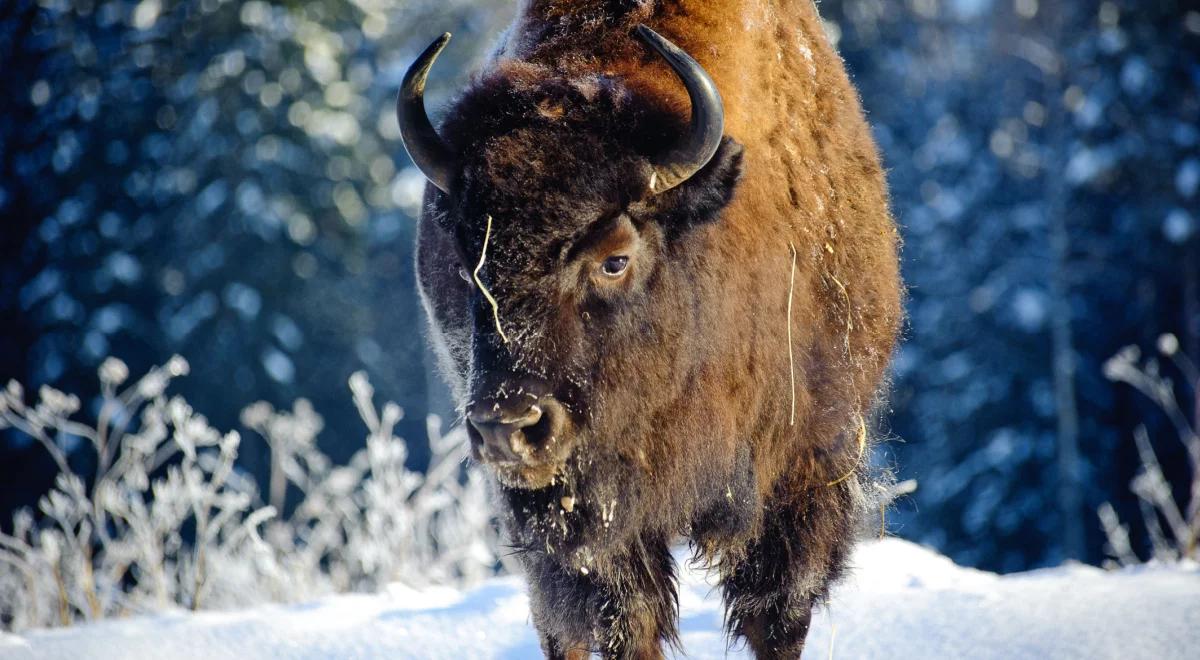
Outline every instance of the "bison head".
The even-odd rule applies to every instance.
[[[669,64],[688,91],[692,108],[689,122],[662,95],[607,75],[567,77],[533,63],[502,62],[457,100],[439,135],[428,119],[421,99],[427,73],[450,35],[443,36],[426,50],[407,73],[398,106],[405,148],[431,183],[418,258],[423,292],[463,396],[473,456],[493,468],[501,484],[511,490],[532,491],[566,483],[573,489],[595,460],[619,460],[633,471],[648,463],[646,441],[657,420],[686,404],[687,384],[714,347],[706,341],[704,308],[719,291],[697,285],[695,274],[714,241],[713,222],[732,197],[741,169],[741,148],[723,136],[723,106],[711,79],[692,58],[644,26],[638,33]]]

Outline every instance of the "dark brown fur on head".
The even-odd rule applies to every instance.
[[[494,471],[506,526],[529,576],[534,620],[552,658],[587,648],[617,657],[656,657],[660,640],[675,640],[675,590],[669,544],[690,537],[699,557],[720,569],[731,631],[747,640],[760,657],[798,657],[813,603],[821,599],[842,569],[865,498],[854,471],[860,459],[857,437],[875,399],[900,319],[895,238],[879,163],[852,90],[807,3],[767,11],[756,3],[537,0],[528,4],[500,58],[461,95],[439,131],[457,156],[447,194],[430,187],[419,233],[418,268],[435,344],[461,403],[468,409],[525,395],[553,414],[554,423],[510,457],[490,455],[478,432],[472,435],[475,454]],[[628,34],[631,21],[649,21],[702,61],[726,97],[727,136],[708,165],[677,187],[655,195],[651,182],[656,162],[688,128],[678,79]],[[757,47],[758,33],[712,29],[721,16],[752,28],[752,19],[788,26]],[[619,278],[604,274],[611,257],[628,258]],[[729,68],[732,57],[745,57],[748,74]]]

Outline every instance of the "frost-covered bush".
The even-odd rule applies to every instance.
[[[277,411],[261,401],[244,409],[241,421],[268,441],[273,465],[266,500],[235,464],[241,438],[235,430],[222,435],[180,397],[165,394],[170,380],[188,373],[188,363],[178,356],[129,385],[126,365],[111,357],[100,366],[101,403],[94,423],[76,421],[80,399],[44,386],[31,406],[20,384],[11,381],[0,395],[0,428],[13,427],[40,442],[61,470],[53,488],[38,502],[39,514],[24,509],[14,516],[12,534],[0,533],[0,624],[13,630],[172,608],[228,608],[268,601],[291,601],[333,591],[371,590],[393,580],[412,584],[469,582],[493,573],[498,566],[496,532],[486,504],[483,477],[465,466],[465,444],[460,432],[441,435],[439,419],[428,420],[432,462],[424,475],[405,468],[406,443],[392,432],[403,412],[393,402],[376,409],[371,385],[360,371],[349,380],[353,400],[368,430],[366,445],[345,466],[333,465],[314,442],[324,423],[306,400],[298,400],[291,411]],[[83,474],[75,468],[68,448],[82,440],[91,450],[95,473]],[[283,518],[289,483],[300,496]]]
[[[1142,359],[1141,351],[1135,346],[1128,346],[1104,364],[1104,373],[1109,380],[1128,384],[1150,399],[1166,416],[1178,439],[1186,449],[1191,477],[1191,485],[1184,503],[1178,502],[1166,477],[1145,426],[1140,426],[1133,432],[1142,468],[1130,486],[1138,502],[1155,560],[1171,562],[1187,558],[1200,559],[1200,438],[1195,422],[1188,418],[1176,395],[1175,382],[1161,372],[1161,366],[1156,358]],[[1129,530],[1108,502],[1099,507],[1098,513],[1107,537],[1108,552],[1121,566],[1140,562],[1130,543]],[[1158,339],[1158,352],[1175,364],[1186,380],[1186,388],[1196,397],[1200,386],[1200,371],[1192,360],[1180,350],[1178,338],[1167,333]]]

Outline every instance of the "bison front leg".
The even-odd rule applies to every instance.
[[[523,558],[530,588],[531,613],[547,659],[582,660],[595,652],[605,659],[654,660],[664,658],[662,644],[677,642],[677,601],[673,562],[666,543],[635,542],[618,556],[595,564],[586,571],[563,565],[558,557],[541,554],[526,554]]]
[[[858,485],[849,479],[839,485],[781,490],[766,507],[762,534],[748,545],[742,557],[723,578],[722,584],[727,610],[727,623],[730,633],[745,639],[758,660],[800,658],[809,628],[814,604],[825,598],[833,581],[839,576],[852,546],[857,515]]]

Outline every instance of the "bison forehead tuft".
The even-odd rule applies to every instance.
[[[488,217],[494,219],[489,252],[506,258],[495,262],[496,268],[534,266],[537,271],[552,268],[562,258],[562,251],[598,221],[619,212],[647,193],[652,170],[648,160],[601,136],[560,128],[526,127],[492,138],[481,151],[464,157],[461,194],[457,198],[452,220],[468,254],[477,256],[482,247]]]
[[[564,130],[601,136],[613,142],[637,147],[639,153],[650,155],[669,149],[686,129],[686,122],[656,94],[641,94],[627,86],[623,79],[600,75],[565,77],[543,67],[526,64],[509,64],[498,68],[475,82],[461,97],[439,131],[456,152],[462,154],[479,153],[492,139],[523,129],[538,131]]]

